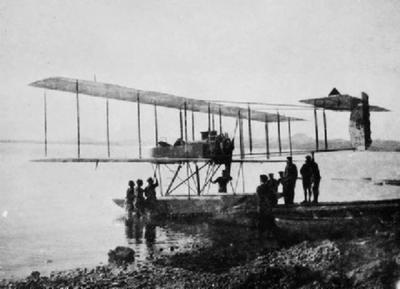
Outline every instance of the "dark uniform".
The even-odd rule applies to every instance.
[[[312,183],[313,201],[314,203],[318,203],[319,192],[319,188],[321,177],[319,168],[317,163],[313,160],[311,161],[312,175],[312,179],[311,177]]]
[[[221,176],[216,179],[217,180],[212,181],[212,183],[218,183],[219,186],[218,191],[220,193],[226,193],[227,191],[227,185],[232,178],[232,177]]]
[[[158,181],[156,178],[156,184],[155,182],[154,184],[152,179],[148,179],[148,184],[144,190],[144,191],[146,198],[146,207],[150,210],[154,210],[156,206],[157,201],[156,194],[156,187],[158,187]]]
[[[258,186],[256,191],[258,199],[259,222],[259,229],[262,231],[273,228],[275,226],[275,222],[274,218],[272,214],[272,209],[271,196],[273,193],[270,186],[267,183],[267,177],[263,174],[260,178],[262,183]]]
[[[305,164],[301,167],[300,172],[302,176],[302,180],[304,192],[304,202],[310,202],[311,200],[311,181],[313,172],[311,162],[311,157],[308,156],[307,155]]]
[[[278,201],[278,191],[279,181],[273,178],[273,174],[269,174],[269,178],[270,177],[267,183],[269,186],[271,190],[271,193],[270,198],[272,206],[273,206],[277,205]]]
[[[142,215],[144,213],[145,205],[144,191],[142,187],[143,183],[143,181],[142,180],[138,180],[137,183],[137,185],[135,189],[135,208],[138,216]]]
[[[298,173],[297,166],[293,163],[292,162],[292,157],[287,157],[288,161],[286,166],[284,175],[286,182],[287,190],[288,204],[293,204],[294,200],[295,191],[295,187],[298,175]]]
[[[134,208],[135,196],[134,185],[133,181],[129,181],[129,186],[126,193],[126,200],[125,198],[126,206],[126,210],[129,212],[127,213],[132,213]]]

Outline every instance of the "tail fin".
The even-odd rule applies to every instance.
[[[351,110],[349,128],[351,142],[353,147],[360,150],[367,150],[372,143],[371,137],[370,120],[370,111],[368,95],[362,91],[362,103]]]

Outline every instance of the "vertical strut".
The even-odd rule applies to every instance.
[[[160,164],[157,164],[157,167],[159,179],[159,183],[160,193],[162,197],[163,195],[163,191],[162,182],[161,169]]]
[[[238,113],[239,129],[239,133],[240,149],[240,153],[241,159],[244,159],[244,150],[243,133],[243,123],[241,115],[241,110],[239,109]]]
[[[201,193],[200,182],[199,169],[196,161],[195,166],[196,177],[197,193],[199,197]]]
[[[290,156],[292,156],[292,144],[291,129],[291,119],[292,118],[288,117],[288,130],[289,146]]]
[[[215,115],[213,111],[212,113],[212,131],[216,130],[215,129]]]
[[[106,99],[106,129],[107,145],[107,154],[110,159],[110,139],[109,122],[109,99]]]
[[[191,191],[190,183],[189,168],[189,162],[186,162],[187,179],[187,186],[188,194],[188,198],[189,200],[191,196],[190,195],[190,189]]]
[[[266,144],[266,156],[268,160],[270,157],[269,139],[269,134],[268,121],[268,117],[266,113],[265,118],[265,128]]]
[[[210,137],[211,123],[211,112],[210,103],[208,103],[208,141]]]
[[[281,137],[280,122],[280,115],[278,111],[277,114],[277,121],[278,137],[278,143],[279,151],[279,155],[281,155],[282,150],[281,141]]]
[[[328,146],[327,131],[327,123],[326,118],[325,107],[323,110],[323,116],[324,132],[324,136],[325,146],[325,150],[328,150]]]
[[[188,138],[187,122],[187,105],[185,101],[184,106],[184,121],[185,137],[185,141],[187,144]]]
[[[141,133],[141,118],[140,111],[141,113],[140,106],[140,99],[139,92],[137,92],[137,108],[138,126],[138,133],[139,151],[139,158],[142,158],[142,150]]]
[[[245,183],[244,168],[244,164],[242,161],[241,163],[242,179],[242,188],[244,194],[245,192]]]
[[[79,99],[79,87],[78,80],[76,80],[76,101],[77,119],[77,155],[79,159],[80,157],[80,116]]]
[[[180,129],[180,137],[183,141],[183,123],[182,114],[182,110],[183,109],[179,108],[179,113]]]
[[[250,105],[248,105],[248,126],[249,142],[249,146],[250,154],[252,154],[252,147],[253,149],[252,140],[252,135],[251,118],[251,114]]]
[[[47,100],[46,91],[44,91],[44,148],[45,156],[47,156]]]
[[[314,115],[315,131],[315,135],[316,147],[316,151],[320,150],[319,149],[319,145],[318,130],[318,126],[317,111],[315,107],[314,110]]]
[[[221,135],[222,133],[222,117],[221,108],[219,105],[219,129]]]
[[[155,144],[157,148],[158,145],[158,120],[157,109],[157,105],[158,104],[154,103],[154,111],[155,127]]]
[[[192,109],[191,115],[192,131],[192,141],[196,140],[195,139],[195,131],[194,116],[194,112]]]

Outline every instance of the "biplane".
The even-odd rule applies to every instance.
[[[177,96],[170,94],[136,89],[105,83],[61,77],[51,77],[29,84],[35,87],[72,93],[76,96],[77,146],[77,157],[71,158],[47,158],[47,117],[46,94],[44,94],[44,110],[45,158],[35,161],[48,162],[88,162],[101,163],[116,162],[149,163],[155,165],[155,173],[161,181],[160,165],[178,165],[164,194],[161,186],[161,194],[169,195],[183,184],[194,184],[195,195],[201,196],[222,164],[225,168],[225,172],[231,173],[231,163],[239,163],[238,179],[241,173],[243,178],[243,163],[285,162],[285,159],[271,159],[272,155],[289,155],[306,152],[296,151],[292,148],[291,137],[291,122],[305,120],[300,118],[280,114],[279,111],[272,113],[251,109],[250,103],[244,102],[247,107],[236,105]],[[362,99],[339,94],[335,88],[328,97],[302,100],[304,103],[313,105],[316,131],[316,147],[314,151],[328,151],[325,110],[351,110],[350,134],[354,145],[358,147],[363,144],[366,149],[370,144],[369,111],[387,111],[381,107],[369,106],[368,96],[364,95]],[[103,158],[85,158],[80,155],[80,122],[79,99],[81,94],[106,99],[107,141],[108,155]],[[138,137],[138,158],[110,158],[109,119],[108,99],[137,103]],[[179,111],[180,136],[176,142],[172,144],[158,140],[158,107],[174,108]],[[155,131],[155,146],[151,151],[151,157],[142,157],[141,124],[141,105],[149,105],[154,107]],[[252,122],[260,122],[264,124],[265,130],[265,153],[253,153]],[[207,113],[208,130],[201,132],[201,140],[195,140],[193,113]],[[325,148],[321,150],[318,145],[317,109],[323,109],[324,118]],[[278,139],[278,152],[271,152],[269,141],[269,126],[272,122],[277,125]],[[283,152],[281,142],[281,125],[284,121],[288,124],[289,151]],[[222,122],[222,117],[227,117],[235,119],[235,130],[231,137],[223,131]],[[244,130],[243,126],[246,119],[248,127],[248,148],[249,152],[245,152]],[[192,113],[192,137],[189,141],[188,112]],[[235,153],[235,137],[238,131],[239,140],[239,153]],[[177,178],[181,170],[186,164],[186,176],[182,178]],[[204,180],[200,180],[200,170],[207,169]],[[216,125],[215,116],[219,117],[219,129]],[[179,183],[175,182],[180,179]]]

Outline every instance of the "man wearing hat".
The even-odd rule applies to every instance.
[[[285,168],[284,176],[286,181],[288,201],[288,204],[293,204],[295,192],[295,187],[298,175],[298,171],[296,166],[293,162],[292,156],[288,156],[290,157],[287,157],[287,164]]]

